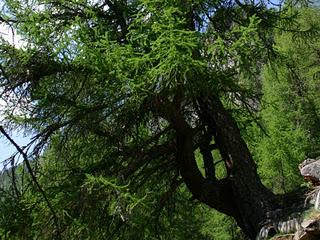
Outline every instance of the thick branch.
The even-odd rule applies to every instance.
[[[230,181],[226,180],[214,181],[210,181],[204,178],[203,177],[197,165],[194,153],[194,132],[190,125],[186,121],[181,111],[178,103],[171,104],[166,102],[166,111],[164,115],[176,131],[176,143],[177,149],[176,158],[182,178],[188,188],[193,195],[194,198],[230,216],[237,216],[238,213],[235,207]]]
[[[213,157],[211,151],[211,144],[210,146],[211,137],[208,133],[204,133],[202,141],[200,144],[200,151],[203,157],[203,159],[205,170],[205,174],[207,179],[209,180],[216,181],[215,168],[214,162],[213,161]]]
[[[237,222],[245,229],[248,236],[253,236],[259,231],[261,222],[266,218],[266,212],[270,211],[276,207],[277,200],[271,192],[263,186],[257,173],[256,166],[248,149],[241,135],[238,127],[231,114],[226,110],[218,97],[213,95],[208,94],[198,99],[203,121],[214,134],[215,141],[226,164],[230,171],[229,180],[231,184],[231,189],[236,200],[236,207],[240,214],[238,219],[236,218]]]

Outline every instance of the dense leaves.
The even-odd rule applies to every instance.
[[[4,171],[2,176],[9,182],[0,187],[0,234],[5,239],[237,239],[244,238],[236,222],[250,238],[254,238],[265,220],[268,212],[279,206],[274,195],[261,184],[254,162],[243,138],[247,139],[257,161],[261,175],[266,184],[277,192],[288,192],[301,184],[295,166],[305,157],[319,152],[319,95],[318,91],[319,77],[318,55],[319,23],[309,19],[293,21],[299,12],[289,2],[280,8],[272,8],[264,2],[214,1],[149,1],[74,1],[28,1],[6,0],[0,18],[2,23],[12,26],[23,40],[21,46],[13,46],[2,39],[0,49],[0,90],[5,106],[0,110],[4,117],[1,124],[7,129],[20,128],[33,137],[30,145],[16,149],[24,153],[24,163]],[[200,205],[201,202],[232,217],[227,217]],[[292,38],[302,39],[298,54],[294,49],[296,43]],[[18,156],[14,156],[6,162],[17,165]],[[318,14],[316,10],[303,10],[312,17]],[[280,36],[279,30],[289,33]],[[264,125],[269,135],[264,135]],[[303,42],[306,36],[311,42]]]
[[[281,192],[291,191],[299,186],[302,180],[298,173],[297,165],[305,158],[314,158],[320,155],[319,148],[319,89],[317,89],[319,85],[319,56],[316,49],[319,49],[319,24],[318,17],[319,13],[318,9],[309,9],[300,11],[301,16],[298,21],[303,31],[297,35],[295,31],[285,33],[281,31],[277,34],[277,50],[280,58],[265,66],[263,77],[263,94],[260,113],[269,136],[260,133],[255,139],[255,152],[259,161],[260,170],[267,184],[276,191]]]

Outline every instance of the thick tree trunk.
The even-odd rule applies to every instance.
[[[200,118],[212,135],[224,161],[229,174],[225,179],[218,180],[212,177],[208,178],[203,177],[197,165],[194,154],[194,147],[193,130],[179,111],[175,111],[170,117],[170,121],[177,133],[177,160],[180,168],[180,172],[187,186],[195,198],[219,211],[235,218],[236,222],[251,239],[255,239],[261,227],[267,219],[267,212],[274,210],[277,206],[277,202],[276,198],[261,182],[257,173],[256,166],[235,122],[230,114],[224,107],[218,97],[214,96],[202,96],[198,102],[199,106]],[[206,158],[208,159],[207,153]]]

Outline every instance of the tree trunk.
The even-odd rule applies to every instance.
[[[171,112],[170,122],[175,129],[177,134],[177,154],[176,158],[178,162],[181,174],[188,188],[195,198],[221,212],[233,217],[245,233],[250,239],[254,239],[267,219],[267,213],[273,210],[278,206],[276,197],[261,182],[256,170],[256,166],[248,149],[233,118],[230,114],[224,107],[219,98],[211,95],[199,98],[198,103],[200,118],[212,136],[218,148],[225,163],[228,173],[227,177],[219,180],[214,177],[204,178],[201,173],[197,165],[194,154],[194,139],[192,127],[188,124],[183,115],[180,111]]]

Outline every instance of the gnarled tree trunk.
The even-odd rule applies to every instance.
[[[172,111],[169,120],[176,131],[177,137],[176,141],[177,147],[177,154],[176,158],[178,162],[181,174],[187,186],[195,198],[221,212],[233,217],[246,234],[246,235],[254,240],[261,227],[267,219],[267,212],[274,210],[277,206],[277,198],[261,182],[257,172],[256,166],[248,149],[233,118],[223,105],[218,97],[212,95],[210,96],[202,96],[198,100],[199,117],[207,130],[207,135],[215,142],[214,146],[219,150],[228,172],[228,176],[223,179],[217,179],[214,175],[214,168],[206,179],[201,173],[196,162],[194,152],[194,131],[179,109]],[[200,148],[205,162],[212,161],[211,151],[208,147],[208,138],[207,141],[207,149],[203,146]],[[215,166],[209,163],[209,167]],[[210,171],[210,169],[206,169],[206,172]]]

